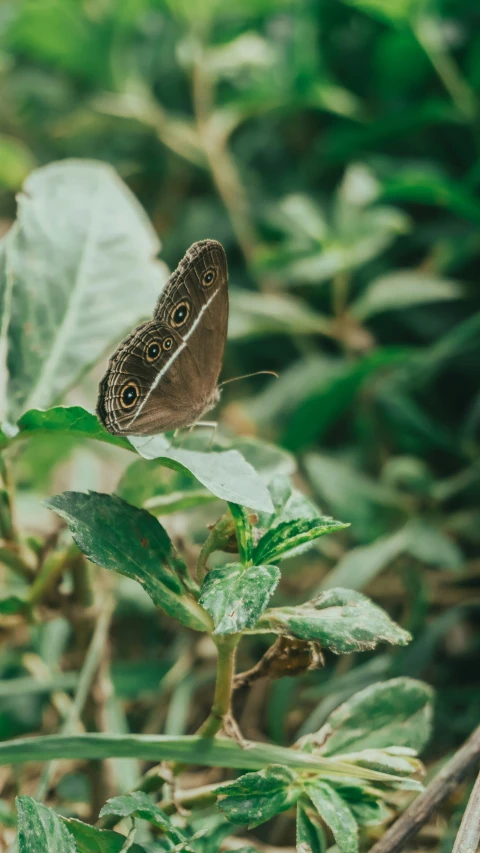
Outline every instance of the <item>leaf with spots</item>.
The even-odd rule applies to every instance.
[[[65,853],[78,853],[78,849],[72,836],[57,814],[51,809],[36,801],[30,796],[20,796],[16,801],[18,812],[18,853]]]
[[[325,517],[317,518],[300,518],[290,521],[282,522],[268,531],[260,540],[256,546],[253,555],[254,562],[259,563],[275,562],[288,556],[289,552],[296,551],[301,546],[313,543],[319,537],[345,528],[350,525]]]
[[[277,814],[286,810],[295,803],[300,793],[300,787],[296,781],[296,776],[292,771],[280,765],[271,765],[258,772],[247,773],[232,783],[227,784],[217,789],[219,794],[217,804],[229,820],[233,823],[241,825],[247,825],[250,829],[272,818]]]
[[[214,634],[228,634],[235,633],[254,626],[266,607],[279,582],[280,572],[276,565],[256,566],[245,569],[240,563],[234,563],[208,571],[203,585],[199,604],[212,616],[215,627]]]
[[[327,591],[303,605],[271,609],[266,611],[256,627],[257,630],[267,630],[305,640],[313,640],[338,654],[374,649],[379,642],[386,642],[396,645],[406,645],[410,639],[410,635],[391,620],[384,610],[375,605],[365,596],[353,591],[338,588]]]
[[[206,630],[210,624],[208,618],[187,590],[189,582],[185,565],[173,546],[164,528],[154,517],[144,510],[132,506],[116,496],[95,493],[66,492],[46,500],[44,504],[66,521],[78,546],[91,561],[107,569],[116,571],[139,582],[157,606],[182,623],[198,630]]]

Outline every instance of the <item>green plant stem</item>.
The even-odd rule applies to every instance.
[[[213,784],[183,791],[177,791],[175,795],[175,800],[163,800],[158,805],[166,814],[174,814],[178,809],[178,805],[188,809],[201,808],[207,807],[216,801],[219,784]]]
[[[66,735],[72,732],[77,726],[89,694],[90,689],[99,666],[107,638],[113,610],[113,603],[111,599],[102,604],[102,609],[98,618],[79,676],[75,694],[68,714],[60,730],[60,735]],[[37,799],[41,800],[45,798],[54,769],[55,765],[52,761],[43,770],[36,793]]]
[[[63,573],[71,557],[71,547],[62,551],[56,552],[48,556],[31,586],[28,599],[30,607],[37,605],[53,588]]]
[[[215,640],[218,652],[216,683],[213,703],[209,716],[198,730],[197,734],[203,737],[214,737],[222,727],[224,720],[231,712],[231,700],[235,670],[235,664],[236,648],[240,638],[241,634],[232,634]]]
[[[197,567],[197,581],[199,586],[201,587],[208,571],[207,561],[209,557],[217,548],[215,531],[211,530],[202,547],[198,558]]]

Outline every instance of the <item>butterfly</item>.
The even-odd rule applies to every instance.
[[[219,401],[218,379],[221,369],[227,333],[229,307],[227,262],[224,249],[219,242],[210,239],[197,242],[191,246],[169,279],[159,298],[152,319],[139,325],[118,347],[110,359],[107,370],[100,383],[97,406],[97,417],[109,432],[116,435],[152,435],[193,425]]]

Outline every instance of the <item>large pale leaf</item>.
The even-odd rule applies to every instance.
[[[130,441],[137,451],[146,459],[157,459],[168,467],[189,473],[220,499],[261,511],[273,512],[273,505],[267,487],[251,465],[243,457],[237,450],[231,450],[220,452],[201,452],[174,448],[162,435],[144,438],[131,437]]]
[[[340,853],[358,853],[358,827],[351,811],[340,795],[328,784],[319,779],[315,780],[306,784],[305,789],[316,809],[323,820],[331,829]]]
[[[305,640],[314,640],[337,654],[373,649],[380,642],[388,642],[393,644],[406,645],[411,638],[409,634],[394,623],[382,609],[375,605],[366,597],[354,591],[337,588],[326,592],[305,604],[294,607],[274,608],[266,611],[254,630],[268,630]]]
[[[254,626],[266,607],[279,581],[280,571],[276,566],[270,565],[256,566],[246,569],[240,564],[230,564],[223,567],[210,570],[207,575],[202,590],[200,603],[211,616],[215,625],[215,634],[224,634],[235,633]]]
[[[430,734],[432,714],[432,689],[424,683],[410,678],[398,678],[370,685],[356,694],[330,714],[325,724],[316,734],[306,735],[299,743],[303,748],[320,749],[322,754],[330,755],[373,748],[406,747],[419,751],[425,744]]]
[[[446,279],[436,278],[415,270],[393,272],[373,281],[358,300],[351,307],[351,312],[362,322],[374,315],[386,311],[408,308],[421,304],[428,304],[434,302],[450,301],[461,298],[464,292],[462,285],[457,282]]]
[[[136,322],[151,312],[166,277],[164,267],[153,260],[159,249],[158,240],[140,205],[110,167],[94,161],[67,160],[37,170],[28,177],[18,201],[18,225],[8,248],[9,267],[14,280],[11,317],[8,332],[8,413],[11,420],[27,409],[45,407],[59,398],[69,386]]]
[[[72,836],[55,812],[29,796],[17,797],[18,819],[18,849],[19,853],[65,853],[79,853]]]
[[[300,792],[299,787],[295,785],[295,774],[287,768],[279,765],[272,765],[259,772],[245,774],[234,782],[218,789],[219,795],[217,803],[220,808],[232,823],[254,827],[270,819],[280,812],[284,811],[294,803]]]
[[[157,519],[144,510],[132,506],[116,496],[94,493],[66,492],[46,500],[44,504],[66,521],[77,544],[91,561],[105,568],[118,572],[138,581],[156,604],[182,623],[199,630],[208,628],[208,618],[192,597],[187,594],[184,584],[188,580],[184,563],[176,552],[166,532]]]

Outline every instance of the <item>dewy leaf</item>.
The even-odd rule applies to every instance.
[[[252,525],[250,521],[248,512],[245,508],[233,503],[229,503],[230,512],[233,518],[235,526],[237,542],[240,556],[243,566],[248,565],[252,557],[253,545],[253,534]]]
[[[311,542],[323,535],[348,527],[350,525],[325,517],[305,519],[304,518],[283,522],[271,529],[260,539],[254,551],[253,560],[257,563],[268,563],[282,558],[292,550]]]
[[[73,837],[80,853],[121,853],[125,848],[126,839],[125,835],[109,830],[101,829],[84,823],[77,819],[61,817],[61,819]],[[136,844],[134,844],[128,848],[129,853],[145,853],[145,849]]]
[[[340,853],[358,853],[358,827],[351,811],[340,795],[327,783],[317,779],[311,782],[306,783],[305,790],[323,820],[331,829]]]
[[[24,410],[48,406],[57,399],[111,346],[140,319],[150,314],[166,278],[165,268],[153,259],[159,250],[158,240],[142,208],[110,166],[94,161],[65,160],[34,171],[27,179],[18,200],[18,225],[9,249],[9,263],[14,281],[11,317],[8,332],[8,416],[12,421]]]
[[[175,550],[166,532],[157,519],[144,510],[132,506],[116,496],[94,493],[65,492],[45,500],[44,505],[51,509],[67,522],[76,543],[91,561],[107,569],[119,572],[138,581],[156,604],[182,623],[198,630],[205,630],[208,626],[208,619],[194,599],[188,595],[182,580],[186,572],[185,565]]]
[[[307,735],[298,742],[303,749],[319,749],[323,755],[329,756],[347,752],[373,748],[408,747],[419,752],[428,740],[431,727],[433,690],[423,682],[403,677],[374,684],[357,693],[331,713],[323,727],[315,734]]]
[[[235,633],[254,626],[264,610],[278,583],[280,576],[280,570],[274,565],[256,566],[246,569],[240,564],[231,564],[210,570],[205,578],[199,603],[212,617],[215,627],[214,634],[226,634]]]
[[[220,452],[201,452],[172,448],[163,435],[151,437],[131,437],[130,441],[140,455],[147,459],[157,459],[168,467],[189,473],[218,498],[260,511],[273,512],[273,507],[267,487],[251,465],[235,450]]]
[[[297,853],[326,853],[326,841],[324,833],[320,825],[318,825],[310,818],[301,797],[297,805],[296,834],[296,849]]]
[[[32,798],[28,796],[17,797],[18,819],[18,849],[19,853],[65,853],[79,853],[72,836],[55,812]]]
[[[237,824],[246,825],[250,828],[257,826],[289,808],[296,800],[300,792],[299,788],[295,783],[295,773],[280,765],[271,765],[260,771],[245,774],[234,782],[217,789],[219,793],[217,804],[231,822]]]
[[[167,815],[157,806],[152,802],[146,793],[138,791],[133,793],[111,798],[100,811],[100,817],[111,815],[120,817],[138,817],[147,821],[162,830],[169,839],[176,845],[181,845],[181,849],[192,852],[192,848],[186,835],[174,826]]]
[[[410,641],[410,635],[393,622],[385,612],[366,597],[357,592],[337,588],[326,592],[306,603],[295,607],[284,607],[267,610],[255,628],[259,630],[271,630],[277,633],[295,637],[299,639],[319,641],[322,646],[338,654],[374,649],[379,642],[387,642],[404,646]]]

